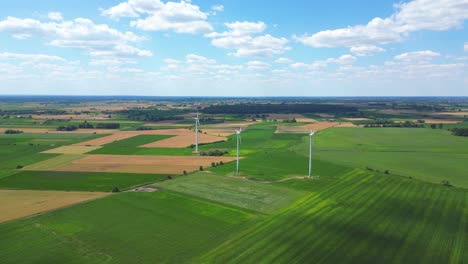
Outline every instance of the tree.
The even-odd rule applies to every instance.
[[[436,124],[431,124],[430,127],[432,129],[436,129]]]
[[[438,123],[438,128],[441,129],[443,129],[443,124],[441,122],[439,125]]]
[[[201,171],[205,170],[204,169],[203,166],[200,166],[199,169]]]
[[[117,193],[121,191],[120,190],[118,187],[114,187],[112,190],[113,193]]]
[[[184,175],[187,175],[187,171],[185,169],[183,172]]]
[[[219,162],[220,165],[224,165],[224,162],[222,161]]]
[[[216,167],[216,163],[215,162],[211,162],[211,166],[214,167]]]

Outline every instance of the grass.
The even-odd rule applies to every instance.
[[[151,183],[165,179],[167,175],[138,174],[118,173],[104,173],[82,172],[66,172],[44,171],[22,171],[14,175],[8,177],[0,178],[0,189],[19,189],[42,190],[84,191],[111,192],[114,187],[117,187],[121,190],[125,190],[135,186]]]
[[[0,225],[0,249],[0,258],[3,263],[130,263],[186,263],[219,244],[241,228],[247,222],[255,216],[240,210],[174,193],[166,192],[156,192],[154,193],[123,193],[39,216]]]
[[[158,183],[155,185],[166,189],[191,195],[218,202],[264,213],[272,213],[286,207],[301,197],[306,193],[285,188],[274,186],[270,184],[258,183],[236,178],[231,178],[205,173],[197,173],[187,176],[178,178],[174,180]]]
[[[297,146],[309,146],[305,136],[300,134],[275,134],[275,126],[268,123],[251,126],[242,134],[242,139],[240,156],[244,158],[240,162],[240,168],[241,174],[251,178],[262,180],[277,180],[294,176],[304,176],[308,174],[308,149]],[[314,174],[318,174],[324,176],[332,176],[336,173],[341,173],[349,169],[324,161],[318,160],[314,160]],[[229,141],[202,146],[201,151],[205,148],[219,148],[234,149],[236,145],[235,135],[228,140]],[[235,161],[218,167],[208,169],[214,172],[224,175],[231,175],[235,170]],[[231,150],[230,155],[236,154]]]
[[[356,169],[339,179],[326,179],[306,182],[297,180],[282,182],[279,186],[309,190],[311,193],[288,208],[253,225],[217,247],[195,262],[212,263],[306,263],[314,259],[313,263],[465,263],[468,259],[468,253],[466,249],[468,212],[467,208],[468,196],[465,190],[445,187],[391,176],[374,175]]]

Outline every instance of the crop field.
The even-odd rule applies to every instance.
[[[86,192],[73,192],[51,191],[41,191],[19,190],[0,190],[0,214],[0,223],[1,223],[28,216],[40,213],[70,205],[101,197],[105,195],[105,193],[92,192],[94,193]]]
[[[100,172],[142,173],[153,174],[181,174],[185,170],[189,172],[198,170],[200,166],[207,167],[211,166],[211,162],[218,162],[222,161],[226,163],[234,160],[234,157],[185,156],[155,156],[133,155],[97,155],[86,155],[77,159],[73,159],[69,162],[60,166],[48,167],[47,170],[60,171]],[[28,170],[40,170],[35,167],[28,167]],[[47,160],[45,165],[48,165]]]
[[[175,180],[158,183],[155,186],[199,197],[218,202],[252,210],[264,213],[272,213],[284,208],[306,194],[305,192],[292,190],[291,189],[278,187],[267,184],[253,182],[237,178],[232,178],[204,173],[198,173],[184,177],[180,177]]]
[[[145,184],[156,182],[165,179],[168,175],[146,174],[109,173],[83,172],[68,172],[46,171],[22,171],[14,175],[8,177],[0,178],[0,189],[14,189],[37,190],[51,190],[74,191],[109,192],[116,186],[121,190],[126,190],[133,187]]]
[[[39,261],[46,263],[100,263],[104,262],[123,263],[186,263],[219,244],[239,230],[255,216],[250,213],[222,205],[170,192],[155,192],[153,193],[122,193],[75,206],[36,217],[8,223],[0,225],[0,249],[0,258],[3,263],[31,263]],[[128,250],[130,245],[133,250]]]
[[[312,181],[308,184],[297,181],[284,182],[278,185],[312,191],[311,193],[288,208],[257,223],[246,229],[208,253],[197,262],[270,263],[306,263],[313,259],[315,263],[465,263],[468,259],[468,252],[464,249],[468,233],[467,226],[468,213],[467,208],[468,197],[466,191],[388,176],[375,175],[357,170],[344,175],[340,180],[325,180],[319,183]]]

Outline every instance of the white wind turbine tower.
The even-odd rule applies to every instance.
[[[311,178],[312,172],[312,147],[315,131],[311,131],[309,135],[310,137],[310,141],[309,158],[309,176],[307,177]]]
[[[197,112],[197,116],[193,119],[195,119],[195,152],[198,153],[198,135],[200,123],[199,120],[198,110]]]
[[[238,130],[236,130],[237,140],[237,156],[236,171],[237,176],[239,173],[239,155],[241,139],[241,134],[242,130],[241,128]]]

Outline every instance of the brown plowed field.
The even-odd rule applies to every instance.
[[[48,211],[70,205],[81,202],[98,198],[108,194],[107,193],[93,192],[76,192],[54,191],[42,191],[20,190],[0,190],[0,223]]]
[[[181,174],[185,170],[189,172],[198,170],[200,166],[207,168],[211,166],[211,162],[218,162],[222,161],[225,163],[235,160],[235,157],[220,157],[198,156],[148,156],[126,155],[90,155],[72,162],[68,164],[55,169],[55,171],[72,171],[95,172],[115,172],[138,173],[163,174]]]

